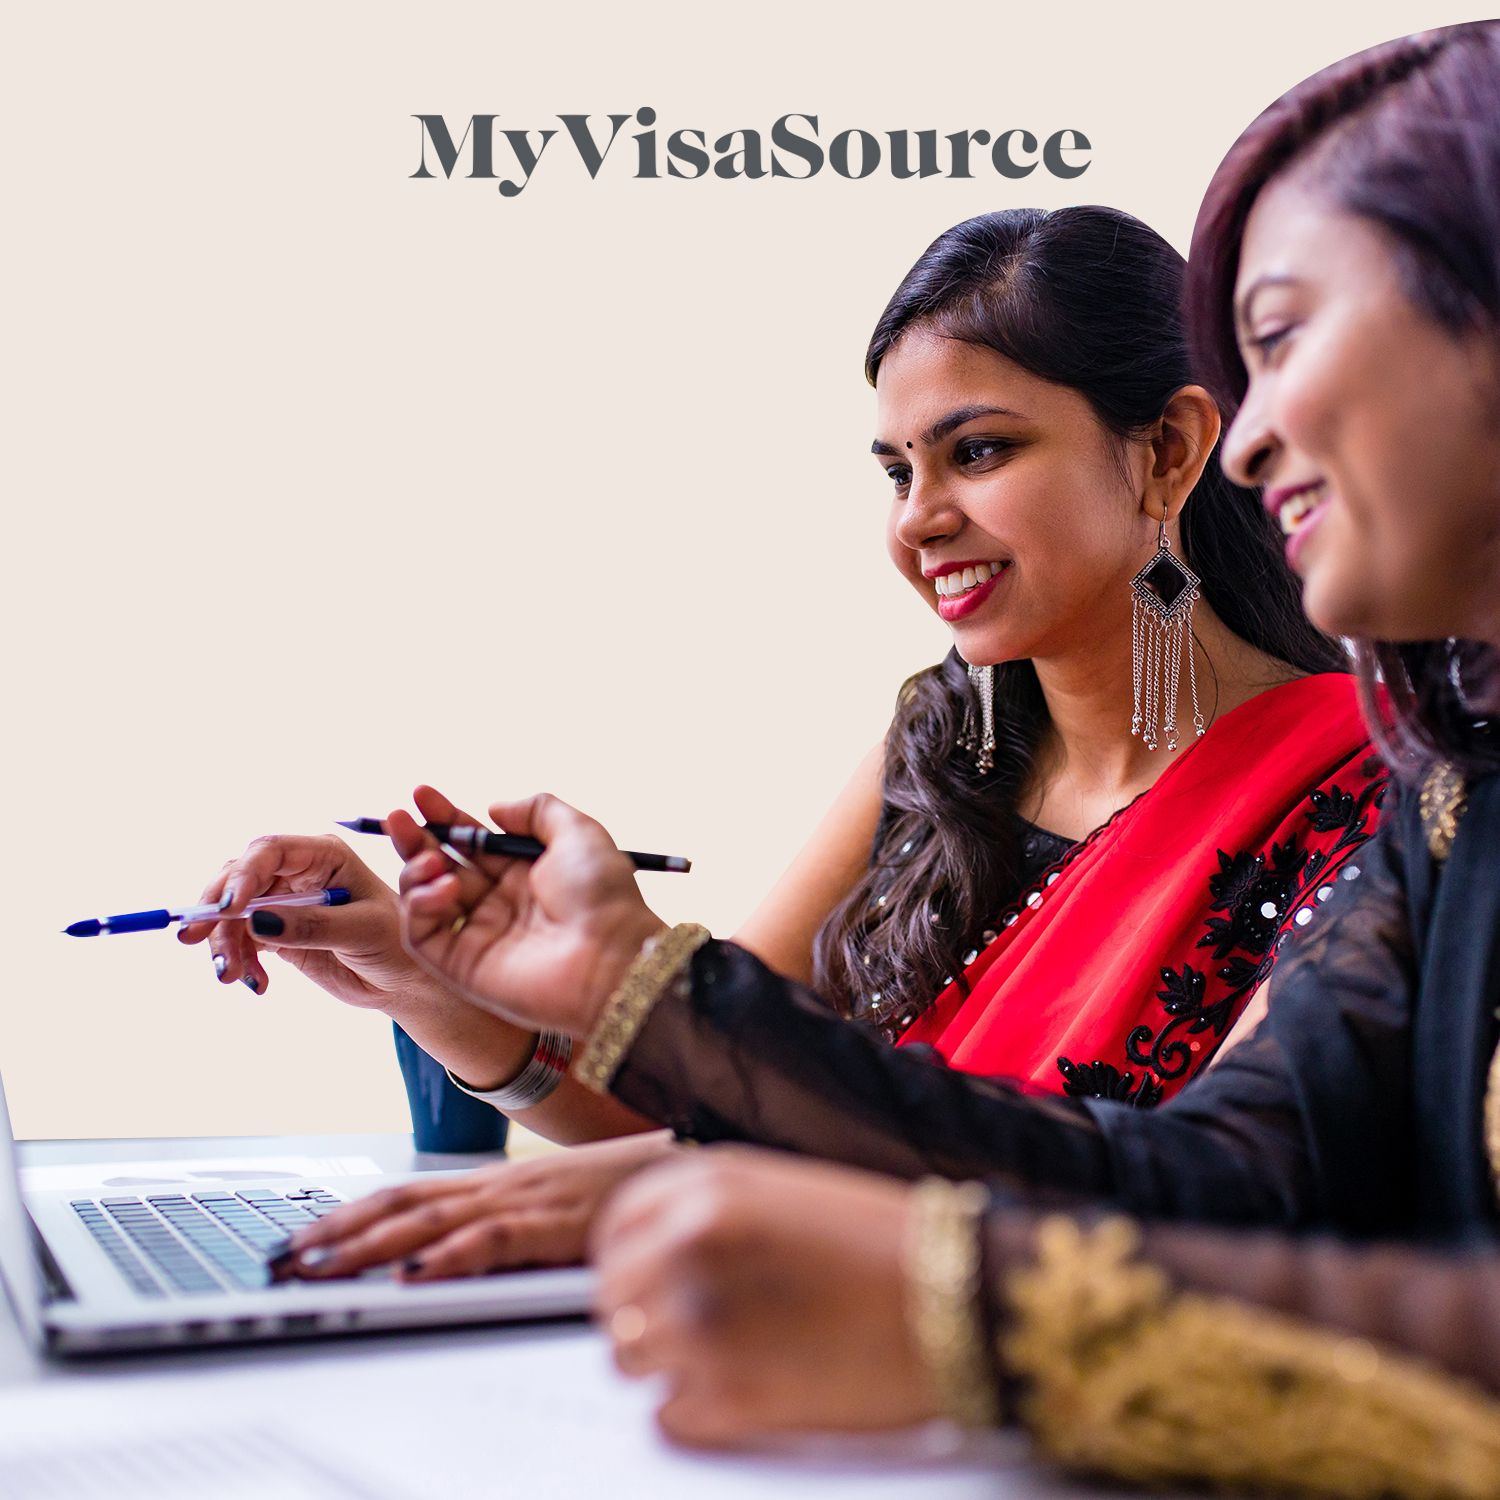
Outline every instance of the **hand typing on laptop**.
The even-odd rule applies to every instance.
[[[590,1229],[601,1207],[624,1180],[651,1164],[668,1159],[677,1150],[667,1132],[658,1131],[592,1144],[536,1160],[500,1163],[457,1175],[412,1180],[342,1206],[294,1233],[287,1249],[272,1262],[275,1276],[315,1279],[345,1276],[395,1262],[402,1281],[434,1281],[452,1277],[482,1275],[524,1267],[577,1265],[584,1261]]]

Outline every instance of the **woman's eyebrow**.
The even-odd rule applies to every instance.
[[[926,446],[931,446],[968,422],[982,416],[999,416],[1022,420],[1027,420],[1023,414],[1008,408],[980,405],[972,405],[951,411],[933,424],[928,430],[921,434],[920,441]],[[898,449],[878,439],[871,445],[871,452],[879,456],[898,456]]]
[[[1273,287],[1295,285],[1298,279],[1290,275],[1266,273],[1255,279],[1237,299],[1237,308],[1235,312],[1235,321],[1242,330],[1249,326],[1251,308],[1255,298],[1262,291]]]

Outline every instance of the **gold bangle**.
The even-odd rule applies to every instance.
[[[908,1325],[943,1415],[963,1427],[986,1428],[998,1425],[1000,1417],[998,1388],[990,1363],[980,1316],[981,1220],[988,1201],[985,1191],[975,1183],[960,1184],[928,1177],[914,1186],[907,1224],[904,1251],[905,1284]]]
[[[1500,1404],[1461,1380],[1374,1344],[1226,1298],[1173,1292],[1162,1270],[1137,1258],[1140,1241],[1135,1225],[1115,1218],[1085,1230],[1067,1218],[1051,1218],[1038,1227],[1035,1263],[1012,1273],[1006,1285],[1015,1320],[1001,1343],[1010,1369],[1027,1384],[1020,1413],[1045,1451],[1064,1464],[1150,1486],[1209,1481],[1212,1485],[1353,1500],[1378,1495],[1394,1500],[1491,1500],[1500,1493]]]
[[[581,1054],[574,1064],[574,1074],[585,1086],[602,1095],[609,1094],[613,1081],[638,1033],[666,987],[685,969],[693,954],[711,935],[707,928],[692,922],[675,926],[647,943],[631,964],[620,983],[605,1004]]]

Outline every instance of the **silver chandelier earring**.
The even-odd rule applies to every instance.
[[[1164,734],[1168,751],[1177,750],[1178,692],[1183,655],[1186,651],[1194,731],[1199,738],[1206,732],[1198,701],[1191,626],[1194,606],[1200,595],[1200,578],[1171,552],[1163,515],[1156,553],[1132,580],[1132,666],[1134,689],[1132,734],[1141,736],[1148,750],[1158,749],[1158,729]]]
[[[972,698],[966,706],[964,721],[957,743],[959,749],[973,758],[976,769],[982,774],[988,774],[994,767],[995,736],[993,700],[994,694],[994,667],[968,664],[967,671],[972,692],[978,699],[980,707],[980,723],[976,730]]]

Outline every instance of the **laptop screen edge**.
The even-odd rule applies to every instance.
[[[0,1080],[0,1274],[24,1336],[35,1349],[45,1348],[44,1308],[45,1290],[33,1240],[35,1230],[22,1195],[15,1144],[4,1092],[3,1080]]]

